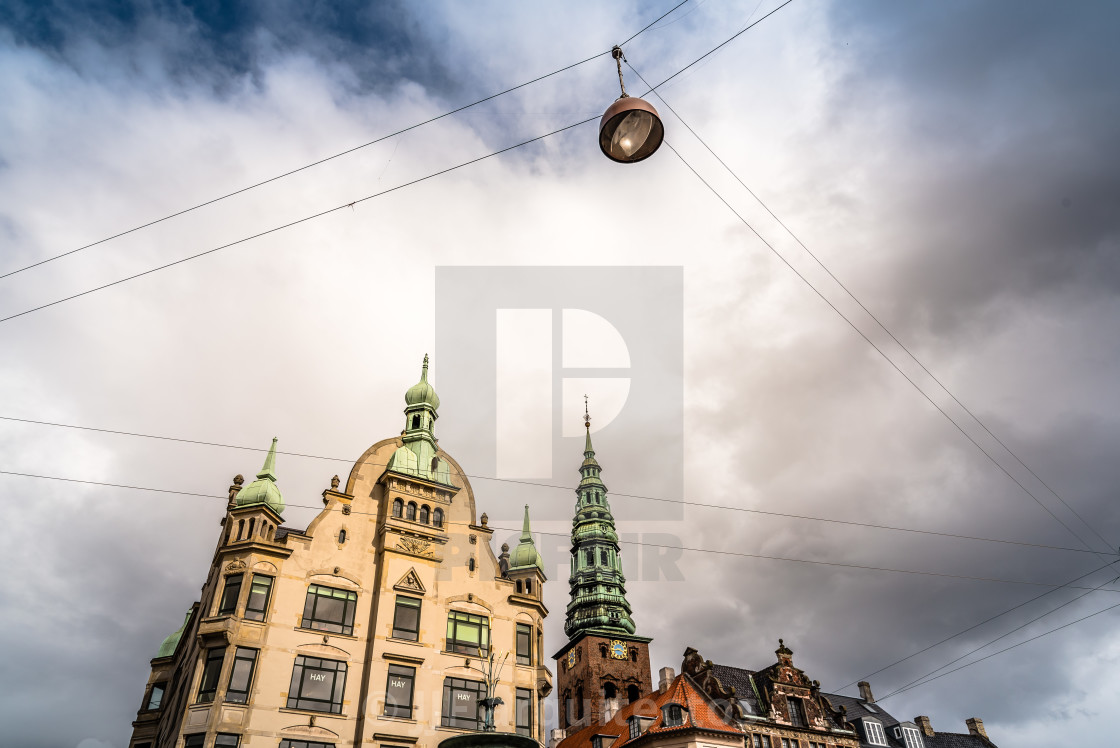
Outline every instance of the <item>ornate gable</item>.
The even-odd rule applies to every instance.
[[[408,572],[394,585],[393,589],[398,591],[424,594],[426,589],[420,580],[414,568],[410,568]]]

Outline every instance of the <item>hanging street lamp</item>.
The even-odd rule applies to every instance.
[[[624,58],[620,46],[614,46],[611,53],[616,61],[621,91],[621,95],[605,112],[600,122],[599,141],[602,152],[611,160],[622,163],[634,163],[648,158],[660,147],[664,137],[664,127],[655,108],[643,99],[629,96],[624,87],[621,63]]]

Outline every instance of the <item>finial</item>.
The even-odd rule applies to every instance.
[[[589,430],[590,426],[589,405],[589,399],[587,394],[584,395],[585,403],[585,427]]]
[[[338,475],[334,475],[330,481],[331,489],[336,491],[340,484],[340,479]]]
[[[481,516],[481,526],[483,527],[487,527],[488,525],[488,514],[484,512]]]
[[[233,479],[233,483],[238,486],[241,486],[244,482],[244,478],[242,474],[237,474]]]
[[[427,353],[426,353],[423,360],[422,370],[422,374],[421,381],[427,381],[427,377],[429,365],[429,357]]]

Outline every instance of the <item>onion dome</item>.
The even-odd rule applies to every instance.
[[[434,388],[428,381],[429,358],[426,353],[423,362],[421,380],[406,391],[405,398],[407,406],[428,405],[434,410],[438,410],[440,402]]]
[[[516,570],[526,568],[535,567],[544,573],[544,563],[541,555],[535,546],[530,529],[529,508],[526,503],[524,513],[523,528],[519,543],[512,553],[510,560],[510,570]]]
[[[190,608],[186,614],[182,625],[165,639],[160,646],[156,657],[159,658],[172,656],[176,650],[192,614],[192,610]]]
[[[275,464],[275,454],[278,438],[274,438],[261,471],[256,475],[257,479],[241,490],[236,497],[236,506],[241,507],[264,504],[274,510],[280,516],[286,506],[280,490],[276,485]]]

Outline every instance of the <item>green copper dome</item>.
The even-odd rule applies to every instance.
[[[189,609],[181,626],[164,640],[160,646],[157,654],[157,658],[167,657],[172,656],[175,652],[191,616],[192,610]]]
[[[420,381],[407,390],[405,397],[407,406],[414,406],[424,404],[430,405],[433,410],[438,410],[440,403],[439,398],[434,388],[428,381],[428,372],[429,360],[426,354],[423,361],[422,373]]]
[[[530,531],[529,508],[526,503],[524,513],[523,528],[519,543],[510,556],[510,570],[514,570],[532,567],[536,567],[544,574],[544,564],[542,556],[536,548]]]
[[[280,490],[276,485],[275,464],[275,454],[278,438],[274,438],[261,471],[257,475],[257,479],[238,492],[235,503],[237,507],[242,507],[260,504],[265,504],[274,510],[279,516],[286,506]]]

